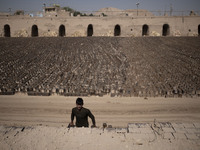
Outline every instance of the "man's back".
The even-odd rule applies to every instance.
[[[71,119],[74,120],[74,116],[76,116],[76,126],[79,127],[89,127],[88,119],[88,115],[92,120],[93,124],[95,124],[95,120],[93,115],[90,111],[89,109],[82,107],[80,110],[76,107],[72,109]]]

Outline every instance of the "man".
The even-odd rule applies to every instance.
[[[92,127],[96,127],[95,121],[95,117],[93,115],[90,111],[89,109],[83,107],[83,99],[81,98],[77,98],[76,103],[76,107],[72,109],[71,117],[71,121],[70,126],[74,126],[74,115],[76,118],[76,127],[89,127],[88,119],[88,115],[91,119],[93,124]]]

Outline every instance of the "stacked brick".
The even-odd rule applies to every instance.
[[[183,37],[177,38],[171,37],[167,38],[159,37],[137,38],[123,38],[95,37],[89,38],[83,38],[1,38],[0,43],[0,94],[14,94],[18,92],[22,92],[31,95],[49,95],[56,94],[68,96],[79,96],[97,95],[102,96],[108,94],[115,96],[163,96],[167,97],[196,96],[200,96],[200,53],[199,49],[200,45],[200,39],[196,37]]]

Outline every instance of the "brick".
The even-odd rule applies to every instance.
[[[196,128],[195,134],[200,134],[200,128],[198,128],[197,130]]]
[[[172,123],[171,125],[175,128],[184,128],[184,127],[183,123]]]
[[[139,140],[152,141],[156,138],[155,134],[151,133],[153,134],[146,134],[138,133],[140,134],[134,133],[135,134],[131,133],[127,133],[129,134],[126,134],[126,138],[129,138],[133,140]]]
[[[200,123],[194,123],[194,125],[195,127],[200,129]]]
[[[7,130],[6,129],[4,126],[0,126],[0,132],[3,133]]]
[[[140,133],[144,133],[148,134],[153,133],[153,131],[150,127],[148,128],[139,128],[140,132]]]
[[[195,128],[194,124],[192,123],[183,123],[183,126],[186,128]]]
[[[129,133],[141,133],[141,130],[137,129],[139,128],[129,127],[128,129]]]
[[[128,128],[138,128],[138,126],[134,123],[129,123],[128,126]]]
[[[162,122],[160,123],[159,123],[163,129],[163,127],[166,128],[171,128],[172,127],[171,123],[167,122]]]
[[[196,134],[192,134],[186,133],[187,138],[190,140],[198,140],[199,138]]]
[[[147,123],[135,123],[133,124],[128,124],[128,131],[131,133],[145,133],[143,134],[149,133],[153,133],[153,132],[149,124]]]
[[[128,129],[129,127],[138,128],[149,128],[150,126],[150,124],[148,123],[129,123],[128,125]]]
[[[147,123],[136,123],[136,125],[140,128],[149,128],[151,126]]]
[[[163,138],[164,139],[174,139],[174,137],[172,133],[164,133]]]
[[[106,133],[116,133],[116,129],[114,128],[105,128],[104,131]]]
[[[178,128],[174,127],[175,132],[178,133],[186,133],[186,132],[185,128]]]
[[[162,128],[164,132],[169,133],[174,132],[176,131],[172,128]]]
[[[186,133],[173,133],[173,134],[176,140],[177,139],[187,139],[186,135],[184,134]]]
[[[127,133],[127,128],[117,128],[116,131],[118,133]]]
[[[185,129],[186,133],[195,134],[198,130],[195,128],[187,128]]]

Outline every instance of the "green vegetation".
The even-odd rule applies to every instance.
[[[84,16],[88,16],[86,13],[84,13],[84,14],[79,11],[77,11],[69,7],[63,7],[62,9],[71,13],[73,13],[74,16],[79,16],[77,15]],[[94,16],[91,12],[91,14],[89,16]]]
[[[72,13],[76,10],[71,9],[73,8],[67,7],[63,7],[62,9],[66,11],[72,12]]]
[[[73,9],[69,7],[63,7],[62,9],[69,12],[74,14],[74,16],[82,15],[82,13]]]
[[[24,10],[15,10],[17,11],[13,14],[16,15],[24,15]]]
[[[105,18],[107,15],[103,13],[102,14]]]
[[[56,4],[53,4],[54,7],[59,7],[60,9],[60,5]]]

